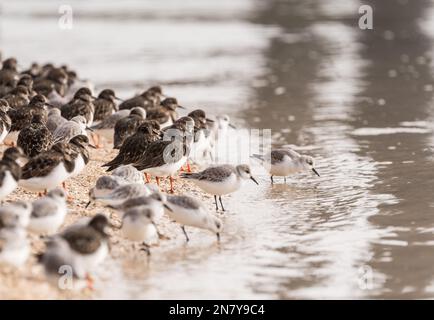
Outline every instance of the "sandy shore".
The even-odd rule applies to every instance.
[[[110,282],[116,278],[109,266],[102,266],[101,277],[98,271],[95,277],[95,290],[86,289],[78,291],[61,290],[46,281],[42,267],[38,264],[34,255],[44,250],[44,242],[37,236],[29,234],[32,247],[32,255],[25,266],[20,270],[4,267],[0,267],[0,299],[90,299],[105,296],[101,291],[110,287]],[[106,173],[100,165],[117,155],[117,150],[113,150],[111,141],[103,138],[104,147],[96,150],[90,148],[91,160],[80,176],[67,180],[69,194],[74,198],[68,204],[69,211],[63,227],[67,226],[80,218],[93,215],[101,212],[109,215],[114,225],[120,225],[120,219],[115,211],[105,208],[99,204],[94,204],[85,209],[88,198],[88,191],[94,184],[97,178]],[[111,250],[109,259],[112,264],[125,265],[125,261],[134,260],[134,265],[138,265],[141,272],[146,271],[147,258],[145,253],[134,247],[133,243],[123,238],[118,230],[111,230]],[[169,221],[168,217],[164,217],[159,225],[160,232],[166,235],[152,251],[163,251],[183,244],[185,239],[178,225]],[[211,197],[204,195],[185,181],[177,178],[175,186],[175,193],[183,191],[207,201],[211,210],[213,208]],[[18,188],[5,201],[11,201],[21,199],[36,199],[37,195]],[[164,181],[162,185],[162,191],[169,189],[168,181]],[[197,232],[190,229],[189,233],[193,235]],[[6,148],[2,147],[1,152]],[[134,267],[130,271],[134,272]],[[198,231],[203,233],[207,231]]]

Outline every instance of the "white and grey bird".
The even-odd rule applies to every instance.
[[[18,200],[7,204],[0,207],[0,225],[10,228],[27,228],[29,224],[32,207],[31,203],[22,200]]]
[[[134,207],[148,207],[152,209],[153,219],[155,222],[159,221],[164,214],[164,208],[168,209],[167,204],[167,195],[157,190],[155,190],[149,195],[144,195],[130,198],[119,204],[111,207],[123,213],[124,213],[128,210]]]
[[[71,249],[72,259],[77,270],[80,270],[79,274],[91,274],[100,263],[102,263],[109,253],[109,246],[107,228],[112,225],[104,214],[97,214],[86,223],[78,222],[64,230],[60,235],[68,244]]]
[[[142,246],[142,250],[146,251],[149,257],[150,253],[150,246],[154,244],[158,243],[159,238],[159,234],[154,219],[155,214],[152,207],[142,206],[137,206],[129,209],[125,212],[122,218],[122,222],[121,231],[124,237],[131,241],[140,242]]]
[[[46,196],[38,199],[32,203],[32,210],[28,227],[29,230],[39,235],[51,235],[57,232],[57,231],[63,223],[67,213],[67,208],[66,201],[67,195],[65,191],[59,187],[48,192]]]
[[[237,191],[241,186],[243,180],[252,179],[257,185],[258,183],[251,173],[250,166],[243,164],[235,166],[227,164],[225,165],[212,166],[200,172],[194,173],[185,173],[181,174],[181,177],[192,181],[200,188],[207,193],[214,195],[214,198],[217,212],[218,210],[217,195],[219,199],[222,211],[225,211],[222,201],[221,196],[227,194]]]
[[[145,183],[144,179],[144,175],[133,166],[131,165],[123,165],[119,167],[112,171],[112,175],[115,176],[122,178],[130,183],[144,184]]]
[[[306,171],[310,171],[314,172],[318,176],[320,176],[315,167],[315,162],[313,157],[305,155],[301,155],[295,151],[289,148],[281,149],[274,149],[266,156],[255,154],[252,156],[263,161],[266,169],[270,174],[271,183],[274,183],[273,176],[281,176],[285,177],[285,183],[286,181],[286,176],[300,172]]]
[[[48,113],[48,117],[46,125],[52,134],[53,133],[55,132],[57,128],[65,124],[68,120],[61,116],[61,112],[60,109],[56,108],[51,108]]]
[[[115,207],[121,204],[127,200],[133,198],[150,195],[151,191],[145,185],[141,184],[126,184],[118,187],[107,194],[98,196],[92,195],[90,201],[98,201],[108,206]]]
[[[0,227],[0,265],[6,265],[18,268],[22,267],[28,259],[30,252],[30,247],[29,242],[27,238],[27,234],[24,228],[18,227]]]
[[[0,200],[2,200],[16,189],[18,182],[21,177],[22,171],[19,163],[17,162],[23,159],[27,159],[20,148],[12,147],[4,151],[3,157],[0,161]]]
[[[117,176],[102,176],[97,179],[97,180],[94,187],[91,188],[89,192],[89,201],[85,207],[89,206],[93,199],[96,199],[100,197],[103,197],[109,194],[114,190],[122,185],[124,185],[128,184],[128,182],[122,178]]]
[[[86,119],[82,116],[75,116],[70,120],[61,125],[62,126],[57,127],[53,134],[53,143],[62,142],[69,142],[69,140],[78,135],[87,135],[86,130],[87,126],[86,123]]]

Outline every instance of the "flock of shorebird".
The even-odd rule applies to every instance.
[[[201,157],[213,158],[213,145],[232,125],[227,115],[217,116],[214,121],[208,118],[202,109],[193,110],[183,117],[178,117],[176,109],[184,109],[175,98],[166,97],[159,86],[152,87],[140,94],[127,100],[120,100],[112,89],[105,89],[95,98],[92,84],[77,77],[77,73],[65,66],[57,67],[51,64],[40,65],[34,62],[28,70],[18,72],[15,57],[3,61],[0,73],[0,142],[8,145],[0,162],[0,200],[2,201],[19,186],[31,192],[38,192],[40,197],[33,202],[20,200],[0,205],[0,263],[20,267],[27,261],[31,252],[27,232],[32,232],[46,239],[46,248],[38,257],[49,279],[59,277],[59,270],[64,266],[70,266],[75,280],[84,280],[89,286],[91,273],[105,258],[109,251],[108,228],[119,228],[123,235],[149,254],[149,247],[159,241],[158,222],[164,214],[180,225],[187,241],[190,241],[185,226],[201,228],[214,232],[219,242],[223,224],[217,215],[211,213],[201,201],[188,195],[174,195],[173,176],[182,170],[180,177],[193,182],[203,191],[214,196],[216,211],[225,211],[221,197],[240,189],[243,180],[250,179],[258,185],[248,165],[213,165],[200,172],[191,172],[190,163]],[[65,181],[80,174],[90,160],[88,148],[101,148],[100,132],[107,129],[112,131],[115,150],[119,150],[115,157],[103,165],[112,174],[99,177],[89,192],[89,205],[98,202],[117,211],[122,218],[122,226],[115,227],[103,213],[89,218],[84,218],[59,232],[68,210],[67,202],[68,198]],[[268,156],[253,155],[266,163],[273,183],[273,176],[286,176],[301,171],[312,171],[319,176],[312,157],[298,154],[290,148],[272,150]],[[160,190],[160,178],[170,178],[170,191],[166,193]],[[8,133],[19,132],[16,141]],[[153,176],[157,185],[149,183]]]

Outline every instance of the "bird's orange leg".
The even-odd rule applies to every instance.
[[[62,187],[65,191],[67,195],[67,200],[71,202],[72,200],[73,202],[73,197],[69,194],[65,180],[63,183],[62,181]]]
[[[145,179],[146,179],[146,183],[150,183],[149,175],[146,173],[144,173]]]
[[[160,187],[160,180],[158,176],[156,176],[155,178],[156,180],[156,184],[157,182],[158,187]]]
[[[169,177],[170,181],[170,193],[174,193],[173,183],[173,179],[174,180],[172,176]]]
[[[193,172],[191,170],[190,164],[187,159],[187,172],[189,173]]]

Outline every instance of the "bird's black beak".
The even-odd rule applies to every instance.
[[[153,129],[152,132],[156,134],[159,134],[161,132],[157,129]]]
[[[99,99],[97,98],[99,97],[93,96],[91,94],[91,98],[95,100]]]
[[[85,207],[87,210],[88,207],[91,203],[91,201],[88,201],[88,202]]]
[[[98,148],[94,145],[89,143],[88,146],[94,149],[96,149]]]
[[[124,100],[118,97],[114,96],[114,99],[119,101],[123,102]]]
[[[217,238],[217,242],[220,243],[220,233],[216,233]]]
[[[88,131],[94,132],[94,131],[90,126],[89,128],[87,125],[86,130],[90,130]]]
[[[52,108],[56,108],[53,104],[49,103],[46,103],[44,104]]]
[[[236,126],[232,125],[234,124],[229,123],[229,127],[234,128],[232,129],[237,129]]]
[[[213,120],[208,118],[204,119],[208,122],[214,123],[213,122],[215,121]]]
[[[319,178],[320,176],[320,175],[315,168],[312,168],[312,170]]]
[[[174,212],[173,211],[167,204],[165,204],[163,205],[165,209],[169,210],[170,212]]]
[[[250,176],[250,179],[256,183],[258,186],[259,184],[256,179],[252,176]]]
[[[181,109],[186,109],[186,108],[180,105],[176,106]]]

